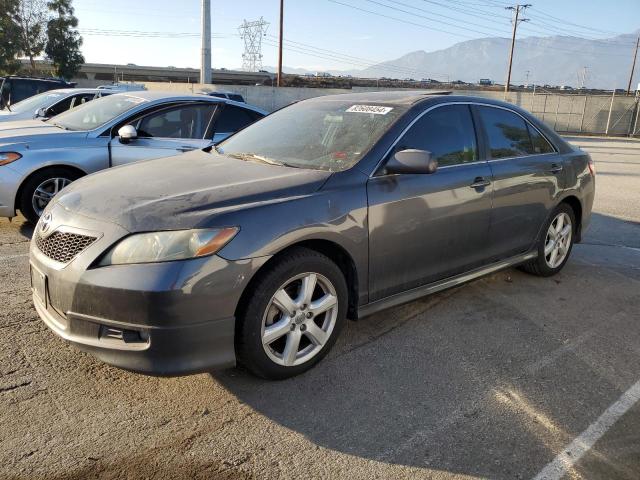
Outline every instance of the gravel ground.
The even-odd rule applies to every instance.
[[[298,378],[280,382],[259,381],[240,369],[178,378],[145,377],[109,367],[74,349],[48,331],[33,311],[29,286],[27,250],[31,229],[20,219],[0,220],[0,289],[3,299],[0,321],[0,479],[279,478],[533,478],[640,378],[640,143],[627,140],[574,139],[592,153],[597,163],[597,196],[592,227],[561,274],[551,279],[537,278],[512,269],[348,325],[333,351],[318,367]],[[567,478],[640,479],[640,404],[633,405],[568,472]]]

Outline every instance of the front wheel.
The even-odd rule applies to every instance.
[[[534,260],[522,266],[522,269],[530,273],[540,276],[551,276],[559,272],[565,265],[570,255],[573,246],[575,233],[575,215],[573,210],[569,205],[562,203],[552,213],[545,226],[538,244],[538,257]]]
[[[311,368],[330,350],[346,320],[347,303],[347,288],[345,279],[339,267],[327,257],[315,251],[304,248],[296,248],[281,258],[259,277],[245,300],[246,304],[238,316],[238,325],[236,333],[236,348],[239,362],[256,375],[270,379],[282,379],[297,375]]]
[[[55,195],[66,186],[81,176],[78,173],[70,169],[62,167],[54,167],[45,169],[35,173],[26,180],[21,190],[20,196],[18,200],[18,206],[23,216],[29,221],[35,224],[48,204]]]

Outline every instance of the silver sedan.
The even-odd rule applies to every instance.
[[[89,101],[114,93],[103,89],[89,88],[85,89],[70,88],[52,90],[38,94],[23,100],[1,110],[0,111],[0,122],[34,119],[38,118],[44,120],[84,104]]]
[[[18,209],[30,221],[35,222],[51,199],[64,187],[79,177],[107,168],[141,160],[173,156],[191,150],[205,148],[221,141],[237,131],[265,116],[266,112],[246,104],[200,94],[180,95],[157,92],[142,91],[116,94],[95,100],[44,121],[36,120],[0,124],[0,216],[13,217]]]

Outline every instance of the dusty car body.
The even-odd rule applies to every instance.
[[[46,324],[57,334],[112,365],[150,374],[184,374],[242,363],[255,373],[268,378],[285,378],[311,368],[332,346],[345,318],[358,318],[517,264],[541,276],[556,274],[568,260],[571,248],[588,225],[595,188],[594,166],[587,154],[571,146],[526,112],[509,104],[474,97],[428,96],[418,92],[340,95],[307,100],[277,112],[228,139],[217,148],[194,151],[168,161],[145,162],[87,177],[65,189],[47,208],[35,232],[30,249],[35,307]]]

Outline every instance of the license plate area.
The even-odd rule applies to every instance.
[[[41,272],[35,267],[30,264],[31,286],[32,290],[35,295],[46,307],[48,306],[47,295],[47,278],[45,274]]]

